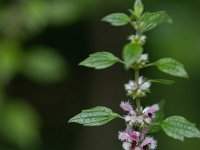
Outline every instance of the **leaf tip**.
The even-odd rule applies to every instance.
[[[67,121],[69,122],[66,123],[72,123],[72,120],[71,119]]]
[[[190,77],[188,73],[186,72],[185,78],[189,79]]]

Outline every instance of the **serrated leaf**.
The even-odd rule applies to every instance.
[[[171,58],[164,58],[162,59],[161,59],[155,62],[155,64],[158,68],[161,71],[165,73],[169,74],[173,76],[188,78],[188,75],[184,68],[184,66],[179,62]]]
[[[149,128],[148,133],[155,133],[161,130],[162,129],[161,126],[161,122],[162,122],[164,118],[164,114],[163,110],[164,108],[165,100],[161,100],[158,104],[159,105],[159,109],[155,114],[155,118],[152,124],[150,124]]]
[[[172,23],[172,19],[169,16],[165,11],[160,11],[156,12],[152,12],[154,13],[147,12],[142,15],[142,19],[141,19],[143,23],[143,27],[142,27],[141,31],[144,32],[148,31],[154,28],[158,25],[164,23]]]
[[[172,80],[160,79],[152,79],[148,81],[162,84],[167,85],[171,85],[175,83],[176,82]]]
[[[192,123],[184,118],[180,116],[173,116],[171,117],[170,117],[164,120],[161,126],[162,126],[162,128],[167,135],[175,139],[182,140],[183,142],[185,137],[190,138],[200,138],[200,131],[194,126],[196,125]]]
[[[128,44],[124,47],[123,52],[123,57],[126,67],[127,68],[128,68],[134,63],[138,60],[141,55],[143,51],[143,47],[142,49],[141,45],[130,43],[132,44]]]
[[[102,19],[102,21],[107,22],[114,26],[123,26],[127,24],[131,21],[129,17],[130,16],[125,15],[127,14],[121,13],[113,13],[111,14],[110,14],[106,16]]]
[[[79,114],[75,116],[69,120],[69,123],[76,123],[81,124],[85,126],[98,126],[103,125],[118,117],[119,117],[119,115],[115,113],[110,109],[106,107],[100,106],[98,106],[93,108],[85,110],[84,110]]]
[[[118,58],[111,53],[107,52],[96,52],[98,53],[90,54],[90,56],[79,64],[80,65],[82,66],[89,67],[97,69],[104,69],[109,67],[113,65],[117,62],[119,62],[119,58]]]

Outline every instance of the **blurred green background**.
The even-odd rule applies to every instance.
[[[68,149],[79,150],[100,150],[104,149],[117,150],[122,149],[121,144],[117,138],[117,132],[124,129],[125,125],[122,121],[118,120],[101,127],[87,128],[77,125],[67,124],[68,119],[79,112],[83,109],[99,105],[111,107],[114,111],[122,113],[118,106],[121,100],[127,99],[122,85],[131,78],[132,73],[124,72],[122,65],[116,65],[112,68],[100,71],[79,67],[77,64],[89,55],[87,54],[97,51],[110,51],[119,56],[128,36],[134,31],[129,27],[116,28],[101,22],[101,18],[107,14],[114,12],[128,12],[127,9],[132,7],[134,0],[20,0],[0,0],[0,123],[0,150],[64,150]],[[143,74],[153,78],[158,78],[175,79],[177,83],[171,87],[156,85],[152,87],[152,93],[143,102],[144,105],[155,103],[164,98],[166,101],[165,111],[167,116],[172,115],[182,115],[196,124],[200,129],[199,108],[200,102],[198,101],[200,85],[200,21],[199,17],[200,11],[200,1],[196,0],[161,0],[143,0],[147,11],[167,10],[175,22],[171,25],[163,25],[156,29],[148,33],[147,45],[145,47],[152,61],[162,57],[172,57],[184,63],[190,75],[190,79],[176,79],[163,74],[153,68],[143,72]],[[184,143],[171,139],[161,132],[155,135],[159,142],[158,150],[166,150],[170,149],[193,150],[199,149],[200,145],[200,140],[196,139],[187,139]]]

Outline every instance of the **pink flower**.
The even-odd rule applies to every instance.
[[[136,131],[132,131],[131,129],[132,128],[128,126],[124,132],[119,132],[118,137],[119,140],[123,142],[123,145],[122,146],[124,150],[135,150],[136,147],[140,140],[140,133]]]
[[[146,95],[147,92],[149,92],[151,84],[151,82],[147,81],[143,78],[143,76],[141,76],[140,78],[139,76],[138,82],[131,80],[126,84],[123,86],[125,86],[125,90],[127,91],[128,96],[130,96],[134,98],[138,97],[142,97]]]
[[[119,132],[118,137],[119,140],[128,142],[132,142],[132,137],[126,132]]]
[[[119,140],[123,142],[130,142],[130,143],[134,141],[136,142],[140,141],[139,140],[140,133],[136,131],[131,131],[130,128],[128,128],[123,132],[119,132],[118,137]]]
[[[141,140],[145,140],[144,139],[147,133],[148,129],[147,128],[143,128],[142,131],[141,136]]]
[[[135,147],[135,149],[133,150],[143,150],[139,147]]]
[[[132,146],[132,144],[127,142],[123,142],[123,145],[122,146],[124,150],[130,150]]]
[[[156,104],[150,107],[146,107],[143,111],[144,115],[146,118],[144,119],[146,123],[151,123],[155,117],[155,112],[159,110],[159,106],[160,105]]]
[[[133,108],[131,104],[129,103],[131,102],[121,102],[120,107],[125,111],[126,111],[131,115],[136,115],[136,113]]]
[[[132,131],[130,134],[130,135],[134,141],[138,142],[139,140],[140,133],[136,131]]]
[[[149,150],[154,150],[157,146],[157,142],[151,137],[146,137],[143,141],[141,145],[141,146],[143,149],[144,150],[151,149]]]

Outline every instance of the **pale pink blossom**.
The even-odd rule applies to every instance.
[[[144,139],[147,133],[148,129],[147,128],[143,128],[142,131],[141,136],[141,140],[145,140]]]
[[[133,108],[131,104],[128,102],[121,102],[120,107],[125,111],[129,112],[129,114],[134,115],[136,115],[136,113]]]
[[[132,137],[126,132],[119,132],[118,137],[119,140],[128,142],[132,142]]]
[[[132,145],[131,143],[127,142],[123,142],[123,145],[122,146],[124,150],[130,150]]]
[[[137,115],[133,116],[127,115],[126,117],[125,115],[125,120],[126,122],[135,123],[142,123],[144,119],[143,116],[135,116]]]
[[[130,80],[127,84],[123,85],[125,86],[125,90],[126,90],[128,95],[133,97],[134,98],[135,98],[139,96],[141,97],[146,95],[146,92],[148,92],[151,85],[151,82],[147,81],[144,80],[143,76],[139,77],[139,78],[137,82],[135,81]]]
[[[131,92],[137,89],[138,87],[137,88],[137,83],[135,81],[131,80],[126,84],[124,85],[125,89],[129,95],[130,94],[133,93]]]
[[[143,149],[146,148],[152,150],[154,150],[157,146],[157,142],[151,137],[146,137],[143,141],[141,145],[141,146]]]
[[[144,150],[140,147],[135,147],[135,149],[133,150]]]
[[[145,118],[146,119],[144,119],[147,124],[148,122],[148,124],[152,122],[155,117],[155,111],[156,113],[159,109],[159,105],[157,104],[155,104],[150,107],[146,107],[143,111]]]

